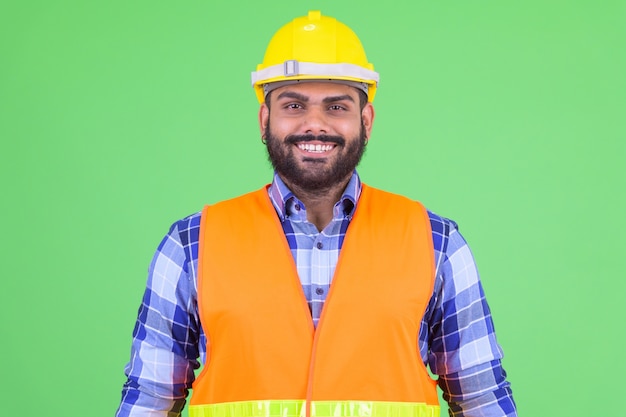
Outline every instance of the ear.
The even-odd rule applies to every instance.
[[[264,103],[260,105],[258,117],[260,132],[262,140],[267,139],[264,137],[269,121],[269,109],[265,103]]]
[[[372,129],[375,116],[374,106],[369,102],[362,108],[362,120],[363,126],[365,130],[366,138],[369,139],[371,134]]]

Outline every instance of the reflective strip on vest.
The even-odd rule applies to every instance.
[[[391,402],[361,401],[311,401],[310,417],[440,417],[440,407],[421,403]],[[306,416],[305,400],[263,400],[261,401],[247,401],[189,406],[189,417],[302,417]]]

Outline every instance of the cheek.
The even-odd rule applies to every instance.
[[[348,120],[342,122],[336,126],[338,130],[337,130],[339,134],[346,138],[351,138],[360,135],[361,131],[363,127],[362,122],[360,118],[356,118]]]
[[[268,127],[270,127],[272,134],[277,137],[285,137],[288,133],[293,133],[294,129],[296,129],[298,124],[293,120],[275,116],[270,115],[268,122]]]

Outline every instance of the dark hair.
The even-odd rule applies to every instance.
[[[357,90],[359,94],[359,99],[360,109],[363,110],[363,109],[368,102],[368,96],[363,90],[357,89]]]

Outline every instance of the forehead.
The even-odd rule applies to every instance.
[[[347,85],[334,82],[303,82],[291,84],[278,88],[272,92],[271,99],[272,101],[280,99],[280,97],[291,96],[291,94],[285,94],[290,92],[307,98],[311,100],[319,99],[320,100],[331,97],[343,97],[347,96],[351,97],[353,101],[358,102],[358,91],[353,87]]]

